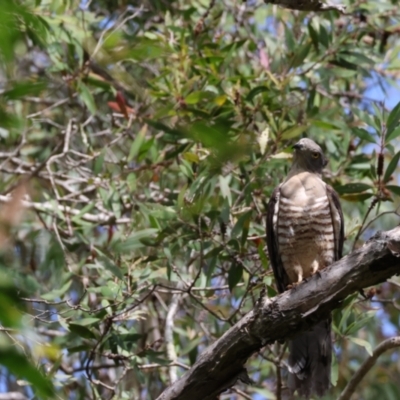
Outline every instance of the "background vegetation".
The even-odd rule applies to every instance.
[[[396,169],[399,160],[400,114],[398,83],[400,67],[400,10],[395,0],[347,0],[347,15],[332,11],[318,14],[286,10],[257,1],[223,0],[146,0],[142,1],[2,0],[0,55],[0,241],[1,249],[0,333],[0,392],[18,392],[23,398],[98,399],[155,399],[167,385],[191,366],[202,351],[252,308],[264,283],[271,297],[277,293],[264,246],[265,205],[274,187],[284,178],[290,165],[291,145],[304,135],[320,143],[330,161],[324,177],[340,194],[346,221],[346,253],[361,244],[377,230],[397,226],[400,189]],[[332,379],[334,387],[326,399],[334,399],[377,343],[398,332],[400,306],[397,302],[400,278],[396,278],[369,293],[372,301],[353,296],[334,315],[335,351]],[[285,346],[276,344],[253,357],[248,367],[255,386],[237,386],[220,397],[226,399],[276,399],[278,382],[286,383]],[[400,399],[400,355],[396,351],[384,354],[358,390],[356,399]]]

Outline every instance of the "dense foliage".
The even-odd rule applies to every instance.
[[[91,399],[155,399],[167,385],[194,363],[198,354],[252,308],[265,284],[271,297],[277,293],[264,246],[265,205],[274,187],[284,178],[290,165],[291,145],[305,135],[320,143],[330,161],[324,177],[340,194],[346,222],[346,253],[361,244],[378,229],[392,228],[398,223],[399,189],[396,168],[399,160],[400,110],[397,83],[400,66],[400,10],[395,0],[348,0],[346,16],[333,11],[318,14],[286,10],[257,1],[171,0],[118,1],[2,0],[0,55],[0,221],[1,269],[0,318],[3,328],[0,336],[1,392],[21,392],[30,398]],[[400,306],[396,302],[400,279],[396,278],[369,294],[373,302],[353,295],[334,315],[335,351],[330,399],[335,398],[378,342],[398,331]],[[286,379],[285,345],[267,346],[247,365],[255,386],[236,385],[221,398],[275,399]],[[400,364],[398,353],[384,353],[367,379],[359,385],[357,399],[400,399]]]

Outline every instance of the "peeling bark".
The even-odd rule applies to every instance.
[[[271,299],[261,298],[258,305],[233,326],[219,339],[202,353],[193,367],[159,396],[158,400],[198,400],[215,399],[218,394],[234,385],[238,379],[246,381],[247,373],[244,365],[249,357],[267,344],[288,339],[294,334],[308,329],[319,321],[327,317],[333,309],[340,307],[342,301],[349,295],[364,288],[384,282],[393,275],[400,274],[400,259],[398,251],[400,247],[400,226],[390,231],[379,232],[360,248],[332,265],[295,288]]]

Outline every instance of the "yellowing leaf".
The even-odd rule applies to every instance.
[[[219,95],[221,96],[217,96],[214,100],[214,103],[219,106],[221,106],[226,102],[227,98],[227,96],[225,95]]]
[[[258,142],[260,147],[260,151],[263,156],[264,156],[267,145],[269,137],[269,129],[267,126],[261,133],[258,138]]]

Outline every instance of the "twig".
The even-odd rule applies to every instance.
[[[177,356],[175,349],[173,337],[174,323],[174,318],[176,313],[178,309],[179,304],[182,294],[174,294],[171,301],[167,315],[165,323],[165,333],[164,337],[166,345],[166,351],[168,359],[173,363],[176,362]],[[177,370],[176,366],[171,366],[168,372],[170,384],[173,384],[178,378],[177,374]]]
[[[51,202],[45,202],[41,203],[22,200],[22,205],[27,208],[35,210],[35,211],[50,214],[60,219],[59,211],[65,214],[69,214],[75,216],[79,215],[82,211],[68,206],[57,204],[59,205],[55,205]],[[83,221],[101,224],[128,224],[132,222],[131,218],[126,217],[116,218],[115,214],[109,213],[111,214],[102,213],[96,214],[84,213],[78,217]],[[0,203],[7,203],[12,200],[11,196],[0,195]]]
[[[372,355],[366,360],[364,362],[355,374],[351,379],[341,394],[338,400],[349,400],[355,391],[357,386],[361,381],[364,377],[375,364],[380,355],[386,351],[400,346],[400,336],[396,336],[386,340],[380,343],[375,349]]]

